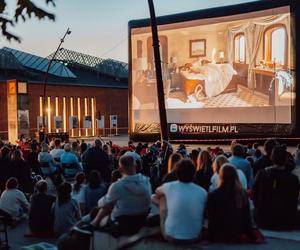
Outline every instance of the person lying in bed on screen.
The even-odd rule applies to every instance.
[[[208,59],[202,61],[198,60],[194,62],[187,64],[181,69],[181,73],[186,80],[196,80],[200,81],[204,81],[203,88],[205,96],[209,97],[213,97],[218,95],[222,93],[228,86],[232,79],[233,75],[236,75],[237,73],[233,68],[231,64],[219,64],[209,63]],[[198,95],[196,92],[195,90],[195,94]]]

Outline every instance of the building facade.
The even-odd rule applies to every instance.
[[[46,86],[45,79],[46,69],[51,59],[38,57],[27,53],[8,48],[1,48],[0,53],[0,137],[12,141],[16,140],[22,134],[32,137],[45,126],[47,133],[67,133],[71,137],[91,137],[105,134],[128,133],[128,109],[127,64],[111,60],[105,60],[68,50],[60,51],[50,68]]]

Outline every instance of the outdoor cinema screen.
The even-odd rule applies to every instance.
[[[170,133],[231,133],[250,132],[245,128],[251,129],[250,124],[270,128],[279,125],[291,126],[293,122],[293,109],[296,97],[295,67],[294,58],[295,42],[293,38],[292,19],[289,6],[284,6],[271,9],[232,15],[163,24],[158,26],[166,109]],[[134,27],[130,28],[131,92],[131,133],[158,133],[159,116],[151,28],[147,27]],[[259,131],[254,129],[253,133]],[[261,129],[261,133],[266,132]]]

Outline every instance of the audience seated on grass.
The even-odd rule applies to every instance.
[[[253,181],[253,171],[249,162],[245,158],[244,160],[245,152],[243,146],[239,144],[237,144],[232,147],[232,156],[228,159],[231,164],[237,169],[241,170],[244,174],[247,180],[247,184],[249,189],[252,187]]]
[[[255,209],[254,212],[254,217],[257,224],[260,228],[263,228],[275,230],[281,230],[294,229],[298,221],[299,224],[299,218],[297,218],[297,209],[299,193],[299,182],[298,178],[286,169],[287,155],[286,148],[282,146],[275,146],[270,157],[274,165],[263,169],[258,172],[253,187],[253,200]]]
[[[75,199],[78,203],[82,214],[84,214],[85,210],[85,194],[86,190],[85,179],[85,174],[82,172],[78,173],[77,173],[75,177],[75,182],[72,186],[72,193],[71,195],[73,199]]]
[[[11,151],[9,147],[7,146],[3,146],[0,151],[1,152],[0,157],[0,189],[2,192],[5,188],[6,182],[10,175],[10,151]]]
[[[207,203],[208,225],[208,230],[209,240],[219,242],[251,242],[257,240],[255,232],[252,228],[252,224],[248,194],[241,184],[236,170],[231,164],[226,163],[220,168],[219,174],[220,182],[218,188],[209,194]]]
[[[53,221],[54,223],[53,205],[56,199],[55,196],[47,194],[48,186],[46,180],[41,180],[36,183],[36,188],[37,192],[31,196],[30,202],[29,219],[29,228],[31,232],[35,235],[42,236],[48,236],[53,234]]]
[[[29,166],[31,169],[31,171],[37,175],[42,175],[42,174],[39,161],[38,160],[39,148],[38,143],[35,142],[30,145],[30,149],[31,149],[28,155],[27,156],[27,162]]]
[[[150,210],[150,199],[151,189],[149,179],[141,174],[136,174],[136,167],[134,157],[123,155],[119,160],[119,169],[123,177],[111,185],[106,195],[100,199],[98,203],[99,211],[97,215],[90,225],[92,226],[88,229],[95,229],[99,228],[114,235],[132,234],[137,232],[143,225]]]
[[[197,162],[196,182],[198,184],[202,187],[203,187],[207,192],[211,183],[210,182],[210,181],[213,174],[212,163],[212,158],[210,154],[207,150],[202,150],[199,154]]]
[[[10,164],[9,168],[10,177],[16,177],[18,181],[18,189],[26,194],[31,194],[33,191],[33,186],[31,176],[31,171],[29,166],[27,162],[23,157],[23,152],[19,149],[17,149],[12,152]]]
[[[168,161],[168,174],[163,177],[162,183],[165,183],[177,180],[176,171],[176,164],[183,158],[181,154],[177,153],[174,153],[170,155]]]
[[[90,213],[93,208],[97,207],[98,200],[102,198],[107,192],[107,186],[102,180],[101,176],[99,172],[95,170],[93,170],[89,175],[87,184],[84,190],[84,196],[85,210],[85,214]]]
[[[129,242],[162,232],[165,239],[178,243],[189,243],[200,239],[204,240],[232,242],[263,242],[263,237],[258,230],[253,229],[252,222],[254,226],[275,230],[291,230],[300,225],[296,209],[299,202],[299,181],[295,174],[300,178],[300,167],[296,164],[299,159],[299,147],[292,156],[285,145],[280,146],[274,139],[267,140],[264,145],[265,155],[261,155],[258,144],[244,146],[233,140],[230,153],[217,145],[208,147],[202,150],[196,149],[191,150],[182,143],[174,155],[172,145],[167,141],[145,144],[140,143],[136,146],[130,141],[127,146],[122,147],[109,142],[105,143],[101,138],[95,139],[95,146],[87,145],[83,140],[63,141],[67,152],[61,148],[62,143],[60,139],[52,139],[50,143],[40,143],[35,140],[23,137],[16,145],[0,140],[0,187],[3,192],[0,199],[0,215],[5,216],[7,224],[13,224],[26,216],[29,207],[29,228],[32,232],[30,236],[41,236],[51,234],[64,236],[76,243],[76,247],[81,250],[79,242],[87,242],[95,229],[103,231],[102,235],[124,236],[120,240],[125,239]],[[155,214],[156,208],[151,206],[151,194],[156,192],[152,201],[160,208],[160,214]],[[25,196],[33,193],[33,187],[36,182],[36,193],[32,194],[30,208]],[[249,206],[250,199],[254,200],[254,218]],[[66,169],[75,172],[62,174],[61,164]],[[253,169],[257,176],[252,189],[252,174]],[[204,226],[209,226],[202,231],[204,216],[209,216]],[[77,168],[82,162],[84,169]],[[134,237],[125,237],[134,233]],[[56,201],[49,194],[56,196]],[[85,216],[80,220],[81,213]],[[71,163],[76,163],[75,169]],[[210,192],[207,199],[208,188]],[[194,166],[196,161],[197,171]]]
[[[75,177],[76,174],[83,171],[82,167],[78,160],[78,158],[75,154],[71,152],[71,147],[69,143],[68,143],[64,145],[64,152],[61,156],[61,164],[63,171],[63,175],[66,177]]]
[[[152,199],[159,206],[161,230],[165,239],[171,242],[186,243],[191,243],[200,239],[204,218],[204,212],[207,196],[207,192],[201,187],[193,183],[195,174],[195,167],[192,161],[187,159],[184,159],[177,163],[176,170],[178,181],[169,182],[164,184],[156,190],[156,192]]]
[[[23,192],[21,192],[18,188],[19,184],[17,179],[13,177],[12,177],[7,180],[6,184],[6,188],[2,194],[0,200],[0,215],[4,216],[9,224],[12,224],[26,218],[29,207],[29,203],[25,196]]]
[[[55,161],[60,162],[61,155],[65,152],[64,151],[61,146],[61,140],[62,139],[58,138],[54,140],[54,145],[55,145],[54,149],[51,150],[50,153],[54,159]]]
[[[41,164],[41,170],[44,176],[49,176],[55,173],[59,170],[59,163],[55,161],[53,157],[49,152],[49,146],[47,143],[43,143],[41,146],[41,151],[38,156],[38,160]]]
[[[265,155],[261,156],[254,164],[253,171],[255,177],[258,172],[258,171],[267,167],[269,167],[273,165],[273,163],[271,159],[271,154],[274,147],[278,144],[276,140],[272,139],[269,139],[265,141],[264,146]]]
[[[95,170],[99,171],[104,181],[109,182],[110,175],[109,166],[109,158],[102,148],[102,142],[100,139],[96,139],[94,143],[94,146],[88,149],[85,154],[84,159],[86,167],[86,174],[88,175],[91,171]]]
[[[70,183],[64,182],[59,187],[57,191],[57,199],[55,203],[54,210],[54,231],[57,235],[61,235],[65,233],[68,233],[71,228],[78,222],[81,216],[80,209],[78,204],[76,200],[71,198],[72,187]]]
[[[224,156],[222,155],[220,155],[216,157],[213,163],[214,174],[211,179],[211,186],[210,184],[209,190],[210,192],[213,191],[219,187],[220,182],[220,178],[219,173],[222,166],[223,165],[227,163],[232,166],[234,167],[234,166],[228,163],[228,159]],[[236,169],[238,176],[240,182],[243,189],[247,190],[247,182],[246,178],[244,174],[241,170],[237,169]]]

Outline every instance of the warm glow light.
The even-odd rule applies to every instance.
[[[95,136],[95,108],[94,104],[95,106],[95,102],[94,98],[91,98],[91,109],[92,115],[91,113],[92,117],[92,136]]]
[[[58,114],[59,112],[58,113],[59,103],[59,98],[57,97],[55,97],[55,116],[56,116],[60,115]],[[56,132],[59,132],[59,129],[56,129]]]
[[[48,104],[47,110],[48,122],[48,132],[51,133],[51,97],[49,97],[47,98]]]
[[[75,115],[74,114],[74,112],[73,103],[74,105],[73,101],[73,97],[70,97],[70,106],[71,116]],[[71,132],[71,136],[74,137],[74,130],[72,127]]]
[[[67,126],[66,111],[66,97],[63,97],[63,120],[64,132],[68,131],[67,130]]]
[[[88,114],[88,105],[87,100],[88,102],[87,98],[84,98],[84,115],[87,116]],[[88,129],[85,129],[85,135],[88,136]]]
[[[39,100],[39,116],[41,116],[42,118],[43,114],[43,97],[40,97]]]
[[[59,98],[57,97],[55,97],[55,116],[56,116],[60,115],[58,114],[59,112],[58,113],[59,105]]]
[[[79,132],[79,136],[81,136],[80,119],[81,121],[81,100],[78,96],[77,101],[78,115],[78,122]]]

